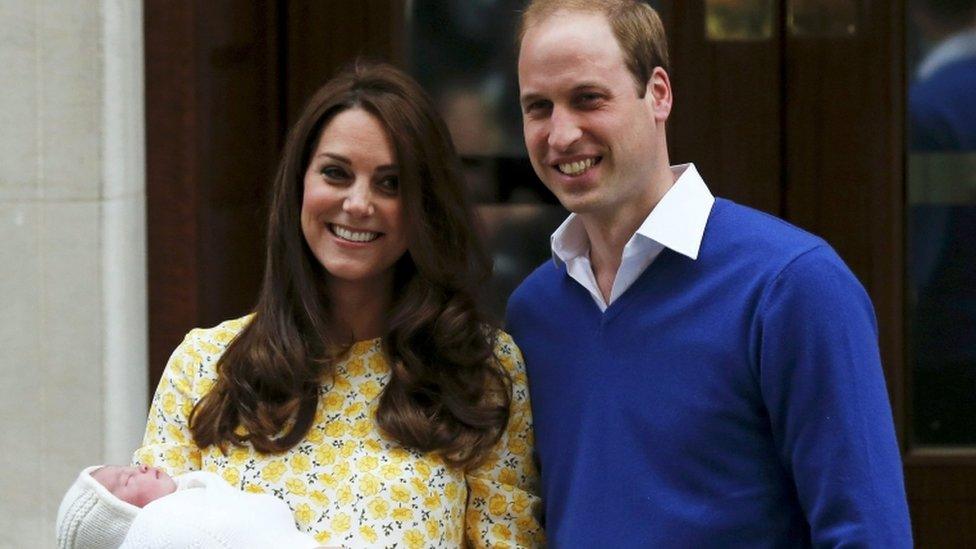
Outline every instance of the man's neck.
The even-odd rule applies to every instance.
[[[604,216],[586,213],[579,214],[590,244],[589,258],[596,281],[605,303],[609,304],[614,281],[622,261],[623,252],[626,245],[661,199],[674,183],[675,179],[669,167],[665,165],[665,172],[657,177],[643,200],[636,201],[627,207],[611,212]]]

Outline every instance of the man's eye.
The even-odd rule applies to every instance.
[[[577,103],[583,106],[590,106],[595,104],[599,102],[602,98],[599,94],[591,93],[587,93],[585,94],[581,94],[577,99]]]
[[[549,101],[535,101],[525,105],[524,110],[526,114],[537,114],[543,112],[549,108]]]

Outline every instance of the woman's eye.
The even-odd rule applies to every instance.
[[[320,173],[327,178],[337,180],[345,178],[346,174],[345,170],[335,166],[326,166],[320,170]]]
[[[390,176],[380,180],[377,185],[384,191],[390,194],[397,194],[399,187],[399,182],[397,176]]]

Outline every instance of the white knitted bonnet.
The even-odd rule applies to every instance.
[[[141,509],[116,497],[90,475],[102,466],[92,466],[83,470],[64,496],[59,507],[56,526],[58,549],[113,549],[120,546],[132,522]]]

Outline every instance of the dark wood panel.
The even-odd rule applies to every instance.
[[[194,22],[196,15],[193,1],[146,0],[144,8],[146,104],[147,251],[150,376],[148,381],[151,395],[167,358],[186,332],[188,320],[197,318],[200,309],[198,272],[199,267],[197,215],[199,179],[197,175],[200,158],[197,128],[202,114],[197,101],[196,59]]]
[[[405,67],[406,7],[407,0],[338,0],[328,1],[292,0],[287,3],[286,21],[287,39],[285,62],[287,91],[285,112],[288,121],[294,121],[307,98],[339,69],[360,56],[391,62],[401,67]]]
[[[671,2],[661,10],[670,34],[674,108],[668,127],[672,163],[694,162],[714,194],[775,214],[780,214],[782,196],[781,147],[781,49],[779,32],[769,38],[752,41],[712,41],[705,36],[705,2]]]

